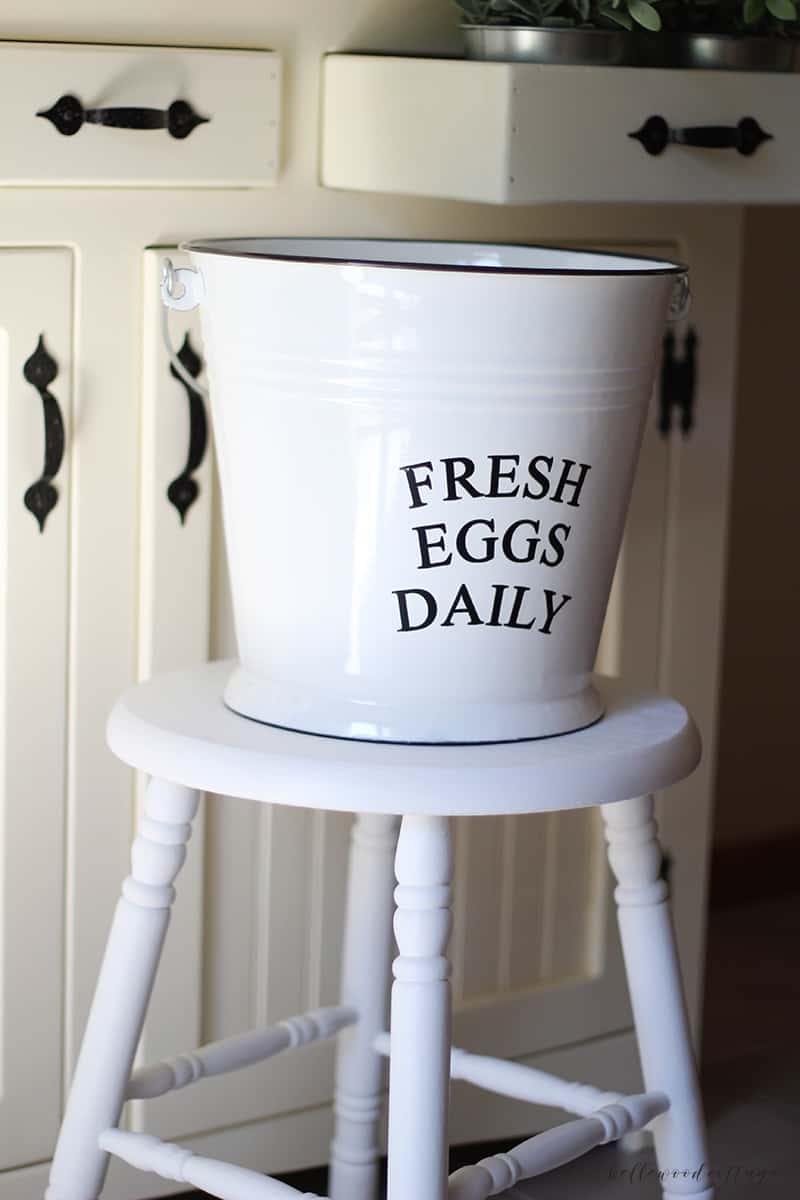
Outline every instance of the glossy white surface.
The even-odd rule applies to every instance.
[[[182,249],[191,253],[255,257],[265,259],[325,262],[337,265],[373,264],[381,265],[487,269],[544,272],[560,274],[575,272],[594,274],[641,273],[679,273],[677,265],[660,259],[582,250],[510,244],[387,239],[321,238],[244,238],[204,239],[185,243]]]
[[[612,802],[667,787],[692,772],[700,757],[700,741],[693,722],[680,703],[650,693],[631,694],[619,681],[601,677],[595,679],[606,708],[605,718],[586,730],[545,740],[481,746],[444,747],[378,744],[295,733],[269,727],[233,714],[222,702],[222,691],[233,664],[225,661],[159,676],[126,692],[112,711],[107,732],[109,747],[125,762],[155,776],[209,791],[272,803],[347,811],[457,815],[546,811]]]
[[[191,253],[203,281],[197,283],[209,376],[241,668],[227,685],[226,702],[239,713],[285,727],[349,737],[434,743],[546,736],[588,725],[603,711],[589,683],[623,527],[643,424],[677,268],[619,256],[459,244],[276,239],[246,243],[274,254],[328,256],[328,261],[251,256],[196,244]]]

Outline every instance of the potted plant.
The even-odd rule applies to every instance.
[[[660,30],[659,0],[454,0],[462,14],[467,56],[473,58],[558,64],[579,63],[614,65],[632,62],[634,41],[631,33],[636,27],[653,32]]]
[[[787,71],[793,69],[800,22],[797,0],[662,0],[661,9],[664,32],[659,38],[640,37],[640,57],[649,64],[714,69]]]

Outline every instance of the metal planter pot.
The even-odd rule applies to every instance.
[[[467,58],[485,60],[515,62],[530,62],[555,65],[574,65],[579,64],[612,66],[630,64],[635,40],[625,31],[559,28],[462,25]]]
[[[772,36],[743,36],[720,34],[686,33],[663,33],[655,35],[636,34],[638,64],[645,66],[696,69],[767,72],[788,72],[798,69],[798,43],[795,39]]]

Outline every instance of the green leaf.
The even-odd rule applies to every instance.
[[[797,9],[793,0],[765,0],[766,7],[772,16],[779,20],[787,20],[789,21],[797,19]]]
[[[745,24],[754,25],[758,23],[763,17],[765,10],[765,0],[744,0],[742,13]]]
[[[655,32],[661,30],[661,18],[654,6],[646,0],[628,0],[628,10],[633,20],[646,29]],[[778,4],[788,2],[790,0],[777,0]],[[767,0],[768,4],[774,0]]]
[[[633,22],[627,11],[621,10],[615,10],[614,8],[603,6],[600,10],[605,18],[617,25],[629,30],[633,29]]]

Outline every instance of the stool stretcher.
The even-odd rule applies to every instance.
[[[190,1085],[203,1078],[226,1074],[258,1063],[294,1047],[326,1040],[357,1021],[358,1015],[354,1008],[347,1006],[333,1006],[315,1010],[304,1015],[288,1018],[267,1029],[251,1031],[218,1041],[138,1070],[131,1077],[126,1094],[126,1100],[155,1098]]]
[[[521,1181],[543,1174],[578,1158],[598,1146],[640,1129],[669,1108],[669,1101],[665,1094],[654,1092],[621,1098],[619,1102],[604,1106],[591,1115],[562,1124],[524,1141],[507,1153],[493,1155],[474,1165],[464,1167],[450,1175],[448,1183],[448,1200],[482,1200],[505,1191]]]
[[[567,1080],[531,1067],[494,1057],[475,1054],[453,1047],[451,1051],[450,1066],[450,1079],[465,1081],[485,1090],[529,1103],[552,1107],[581,1116],[589,1116],[603,1106],[622,1102],[627,1098],[621,1093],[601,1090],[593,1086]],[[382,1033],[375,1040],[375,1050],[387,1058],[390,1052],[390,1034]]]
[[[153,1173],[167,1180],[189,1184],[221,1200],[324,1200],[311,1193],[302,1193],[289,1185],[254,1171],[221,1161],[200,1156],[176,1144],[163,1142],[155,1136],[112,1129],[100,1135],[100,1148],[136,1168]]]

